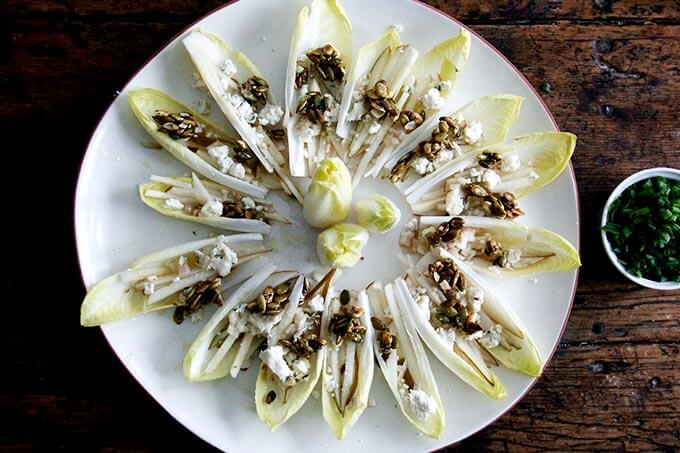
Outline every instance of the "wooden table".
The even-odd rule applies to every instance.
[[[671,451],[680,448],[680,292],[661,292],[640,288],[624,280],[608,262],[600,245],[597,222],[605,197],[620,180],[636,170],[661,165],[680,167],[680,3],[676,1],[551,0],[494,2],[480,6],[476,0],[435,1],[431,4],[464,21],[502,51],[538,87],[548,81],[553,89],[542,94],[561,128],[579,134],[579,143],[573,160],[582,202],[582,272],[572,315],[558,351],[538,383],[515,408],[485,430],[458,446],[464,450],[570,449]],[[153,52],[185,26],[220,4],[216,1],[97,1],[4,0],[0,5],[0,129],[4,136],[23,137],[25,149],[2,148],[5,156],[16,153],[28,159],[5,196],[21,200],[8,206],[23,211],[28,204],[51,215],[3,219],[17,233],[4,262],[18,271],[3,272],[5,299],[1,313],[3,369],[0,390],[0,450],[209,450],[206,445],[164,412],[114,357],[98,330],[78,328],[78,311],[83,292],[74,251],[72,227],[72,198],[79,164],[88,139],[99,118],[124,82]],[[45,200],[20,197],[22,186],[42,177]]]

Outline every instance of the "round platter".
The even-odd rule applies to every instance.
[[[380,372],[376,369],[371,395],[377,404],[366,411],[344,440],[338,442],[321,417],[320,402],[310,398],[300,412],[272,434],[257,417],[254,403],[255,365],[237,378],[191,384],[182,375],[182,357],[200,329],[200,323],[175,326],[169,312],[159,312],[106,325],[102,329],[114,352],[140,384],[172,415],[194,433],[220,449],[235,452],[275,448],[279,452],[322,449],[326,452],[383,450],[400,451],[430,450],[456,442],[483,428],[514,406],[536,380],[501,368],[495,371],[507,387],[508,398],[496,402],[471,389],[431,357],[431,361],[446,411],[446,430],[438,441],[419,435],[398,409]],[[189,172],[165,151],[145,148],[141,143],[152,140],[133,117],[125,93],[132,88],[151,87],[162,90],[188,105],[207,96],[191,87],[193,66],[180,41],[184,31],[141,68],[107,110],[92,137],[83,162],[76,193],[75,221],[78,252],[83,278],[87,286],[125,267],[136,257],[177,244],[214,235],[215,231],[199,225],[170,219],[150,210],[139,199],[137,185],[148,180],[150,174],[175,175]],[[220,8],[192,25],[211,31],[249,56],[269,80],[278,99],[283,99],[283,83],[290,40],[302,0],[241,0]],[[547,360],[552,355],[568,318],[577,282],[576,270],[508,280],[491,279],[491,284],[532,333],[541,356]],[[473,33],[470,60],[459,78],[453,95],[455,108],[483,95],[512,93],[526,98],[519,118],[509,136],[536,131],[557,129],[550,113],[526,80],[499,52]],[[412,0],[344,0],[342,4],[353,25],[355,49],[371,40],[391,24],[403,24],[402,40],[423,51],[445,38],[458,34],[461,24],[435,10]],[[409,207],[391,183],[365,179],[355,192],[354,201],[363,195],[378,192],[391,198],[402,211],[402,222],[388,234],[373,236],[364,251],[365,260],[344,273],[336,286],[360,289],[373,280],[390,281],[400,274],[398,238],[400,228],[411,216]],[[578,247],[579,216],[576,184],[571,167],[545,188],[522,199],[521,207],[528,213],[518,221],[555,231]],[[299,206],[289,198],[274,193],[272,197],[281,213],[294,221],[294,225],[274,227],[274,238],[277,248],[272,257],[281,268],[308,271],[320,270],[314,250],[317,232],[304,224]],[[212,118],[225,121],[214,104]]]

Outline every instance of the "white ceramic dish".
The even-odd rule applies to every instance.
[[[631,175],[625,179],[616,187],[607,200],[603,209],[601,220],[601,227],[606,226],[610,206],[627,188],[636,183],[650,178],[660,176],[676,180],[680,180],[680,170],[672,168],[659,167],[640,171]],[[649,288],[661,290],[673,290],[680,289],[680,282],[659,282],[643,278],[637,277],[629,273],[618,260],[609,242],[605,231],[601,231],[601,237],[606,252],[610,260],[619,272],[627,278],[637,284]]]
[[[344,440],[338,442],[322,419],[319,402],[311,398],[298,414],[272,434],[256,415],[253,401],[256,366],[237,378],[189,385],[181,373],[183,354],[200,329],[200,324],[174,325],[167,311],[109,324],[102,329],[113,350],[135,378],[170,414],[199,436],[219,448],[233,452],[275,449],[280,452],[322,450],[328,453],[344,451],[414,451],[431,450],[460,440],[481,429],[510,409],[530,388],[535,380],[500,368],[497,372],[507,386],[508,398],[493,402],[469,388],[432,358],[433,367],[446,409],[446,430],[439,441],[419,436],[398,409],[381,375],[376,373],[371,395],[378,405],[369,408]],[[193,67],[179,40],[181,34],[149,61],[130,81],[107,111],[93,135],[85,156],[77,189],[75,216],[77,243],[83,278],[87,287],[107,275],[126,267],[133,257],[213,233],[209,228],[168,219],[147,208],[138,198],[136,185],[147,180],[150,173],[168,175],[188,172],[166,152],[142,147],[139,142],[150,140],[128,109],[126,90],[146,86],[161,89],[188,104],[204,95],[190,87]],[[288,46],[302,0],[242,0],[217,10],[194,24],[213,32],[249,55],[265,74],[281,100]],[[551,358],[568,318],[576,286],[577,271],[539,275],[536,282],[530,278],[493,282],[533,334],[542,358]],[[513,135],[541,130],[553,130],[557,127],[540,98],[522,76],[502,55],[479,37],[473,35],[470,61],[459,79],[454,108],[483,95],[507,93],[525,96],[521,117],[512,130]],[[399,22],[404,26],[403,39],[424,51],[442,39],[457,34],[460,25],[452,19],[420,3],[408,0],[343,0],[343,5],[353,23],[355,48],[372,39],[388,25]],[[528,214],[520,221],[554,230],[578,247],[579,215],[575,181],[572,170],[565,172],[548,187],[523,199],[521,204]],[[350,271],[344,273],[340,285],[358,288],[375,279],[390,281],[402,270],[396,256],[399,227],[410,218],[408,206],[393,185],[380,181],[360,184],[355,197],[378,191],[395,201],[404,214],[398,229],[369,243],[364,261]],[[303,224],[299,208],[279,200],[277,206],[296,223],[291,227],[276,227],[274,232],[279,248],[273,259],[287,269],[296,262],[300,271],[317,269],[314,247],[316,232]]]

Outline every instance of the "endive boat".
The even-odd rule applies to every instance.
[[[359,51],[352,65],[351,71],[343,93],[336,133],[345,140],[344,146],[347,154],[345,161],[350,162],[355,161],[360,153],[365,154],[369,148],[375,149],[391,126],[398,119],[401,110],[410,94],[410,86],[404,87],[408,75],[418,56],[418,52],[412,45],[402,44],[396,27],[391,27],[374,41],[362,47]],[[358,167],[355,171],[355,186],[360,176]]]
[[[128,269],[105,278],[89,288],[81,307],[81,325],[92,326],[162,309],[175,308],[174,320],[180,324],[185,318],[201,309],[204,305],[212,303],[222,304],[221,291],[238,283],[256,271],[261,262],[246,263],[270,250],[259,233],[245,233],[195,241],[175,246],[134,260]]]
[[[425,176],[456,158],[475,148],[491,146],[505,141],[508,132],[518,117],[523,98],[512,95],[496,95],[484,97],[471,102],[452,113],[438,118],[430,118],[429,124],[434,123],[434,126],[426,125],[413,132],[408,138],[408,142],[399,146],[383,165],[388,167],[390,179],[394,182],[403,181],[410,172]]]
[[[476,270],[487,274],[511,277],[553,271],[573,269],[581,265],[578,253],[570,243],[556,233],[540,228],[523,225],[516,222],[485,217],[465,216],[456,217],[436,216],[423,216],[411,220],[402,231],[399,243],[410,250],[423,254],[439,246],[464,261]]]
[[[259,165],[247,144],[235,137],[233,133],[223,128],[208,118],[193,111],[161,91],[149,88],[129,91],[128,98],[131,108],[142,126],[163,148],[181,162],[196,172],[215,182],[251,197],[264,198],[272,184],[263,177],[264,171],[258,171]]]
[[[383,122],[383,127],[379,129],[371,122],[366,133],[365,125],[363,134],[352,139],[350,155],[361,152],[361,158],[357,166],[355,179],[371,176],[376,177],[392,155],[398,154],[409,143],[417,143],[416,139],[424,140],[435,125],[441,111],[448,105],[458,74],[466,65],[470,50],[470,34],[463,28],[458,35],[440,42],[426,53],[418,57],[399,91],[394,89],[394,101],[399,111],[397,116]],[[379,67],[380,61],[370,70],[374,71]],[[367,99],[370,108],[373,99]],[[352,108],[360,107],[353,103]]]
[[[440,361],[465,382],[482,393],[494,399],[504,398],[507,393],[502,381],[491,371],[491,367],[500,363],[510,369],[532,376],[539,376],[544,365],[529,333],[475,271],[468,264],[442,249],[438,248],[424,256],[416,265],[408,270],[406,278],[397,280],[396,285],[402,297],[402,306],[411,316],[421,337]]]
[[[411,317],[400,306],[396,299],[402,297],[393,284],[387,284],[384,289],[379,283],[373,283],[366,291],[371,309],[371,322],[374,333],[373,343],[376,360],[402,412],[419,431],[430,437],[439,438],[443,432],[445,416],[438,389],[426,354]]]
[[[256,384],[255,399],[257,413],[272,431],[285,422],[299,410],[311,394],[318,381],[324,362],[326,340],[321,335],[322,315],[325,309],[329,292],[329,287],[336,269],[332,269],[315,287],[306,292],[300,304],[290,304],[285,308],[282,319],[273,329],[267,340],[267,347],[259,354],[262,360]]]
[[[331,288],[322,326],[322,336],[328,341],[322,373],[322,388],[321,392],[322,410],[324,418],[338,439],[342,439],[362,414],[368,404],[368,397],[373,377],[374,368],[373,331],[369,328],[370,318],[368,298],[364,290],[358,294],[346,289],[336,292]]]
[[[237,377],[242,368],[245,368],[260,346],[271,337],[278,324],[293,313],[302,297],[304,286],[304,279],[299,273],[290,271],[275,272],[276,266],[267,264],[231,294],[225,302],[208,321],[190,347],[184,359],[184,373],[186,378],[192,382],[218,379],[229,375],[233,378]]]
[[[272,138],[277,134],[283,114],[283,109],[277,104],[266,80],[252,62],[242,53],[232,48],[215,35],[202,30],[197,29],[188,33],[183,40],[184,45],[208,90],[225,116],[267,172],[276,174],[284,190],[302,202],[302,197],[296,183],[285,170],[286,160]]]
[[[140,185],[139,191],[142,201],[150,207],[164,215],[174,218],[191,221],[231,231],[252,232],[269,234],[271,229],[269,223],[274,222],[290,223],[275,211],[272,203],[262,199],[258,199],[243,195],[226,187],[210,181],[203,181],[192,173],[192,177],[166,177],[151,175],[150,182]]]
[[[448,162],[431,173],[402,190],[415,215],[467,215],[488,216],[509,219],[522,215],[523,211],[517,205],[517,199],[552,182],[566,167],[575,147],[577,136],[566,132],[539,132],[516,137],[508,143],[472,150]]]
[[[343,157],[340,140],[335,131],[341,97],[346,78],[346,69],[351,59],[352,45],[352,32],[350,22],[337,0],[312,0],[310,7],[304,6],[299,13],[295,30],[291,43],[286,78],[284,123],[286,127],[289,151],[289,163],[290,171],[293,176],[309,176],[313,175],[318,163],[329,157]]]

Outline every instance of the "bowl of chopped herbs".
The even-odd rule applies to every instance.
[[[625,276],[637,284],[654,289],[667,290],[680,289],[680,170],[671,168],[654,168],[641,171],[630,176],[620,183],[608,198],[603,211],[601,222],[601,233],[604,247],[614,266]]]

